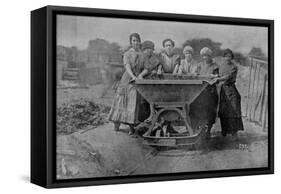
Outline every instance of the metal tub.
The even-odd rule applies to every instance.
[[[192,76],[177,76],[169,74],[164,74],[164,75],[152,77],[146,79],[138,80],[134,83],[137,90],[143,98],[147,100],[154,108],[151,114],[152,118],[147,131],[143,136],[147,144],[154,146],[169,146],[174,147],[188,145],[194,145],[200,142],[205,133],[208,124],[210,125],[216,117],[218,102],[218,97],[216,87],[212,82],[211,77],[199,76],[196,77]],[[185,130],[181,132],[162,135],[153,135],[153,131],[161,119],[169,122],[178,123],[179,126],[184,126]]]

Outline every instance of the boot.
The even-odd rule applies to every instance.
[[[129,135],[134,135],[135,131],[135,130],[133,125],[129,125],[129,130],[130,128]]]

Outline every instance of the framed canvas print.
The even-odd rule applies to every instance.
[[[273,174],[273,146],[273,116],[274,21],[268,20],[175,14],[65,7],[47,6],[31,12],[31,182],[47,188],[156,181],[248,175]]]

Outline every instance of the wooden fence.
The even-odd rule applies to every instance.
[[[263,131],[267,131],[268,125],[268,64],[267,60],[263,60],[253,56],[249,56],[250,64],[250,69],[248,87],[247,95],[246,110],[246,116],[248,120],[262,126],[263,130]]]

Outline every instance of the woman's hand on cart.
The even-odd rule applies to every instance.
[[[218,75],[216,74],[210,74],[210,75],[214,80],[214,78],[218,78]]]
[[[220,80],[219,77],[213,77],[212,79],[213,83],[219,83]]]
[[[129,82],[130,84],[136,82],[138,78],[136,76],[132,77],[132,78]]]
[[[152,76],[157,74],[157,71],[156,70],[152,70],[151,74]]]
[[[161,75],[162,74],[162,70],[160,69],[158,69],[157,74],[157,75]]]

